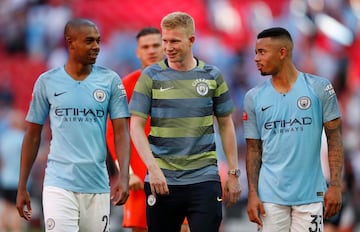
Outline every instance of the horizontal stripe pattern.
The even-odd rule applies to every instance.
[[[198,66],[194,69],[190,71],[181,72],[168,68],[164,61],[158,64],[150,66],[144,69],[134,91],[130,104],[131,113],[143,117],[151,116],[151,130],[148,139],[153,153],[160,167],[164,170],[170,170],[178,172],[184,171],[190,175],[196,176],[196,171],[208,166],[214,165],[215,170],[217,165],[215,140],[214,135],[214,116],[228,115],[234,111],[234,106],[229,94],[228,88],[220,71],[215,67],[199,61]]]
[[[198,168],[199,166],[202,167],[213,165],[217,165],[216,153],[214,152],[208,152],[206,153],[190,155],[189,155],[185,157],[174,156],[170,156],[162,157],[161,159],[157,158],[157,162],[161,168],[174,171],[179,170],[193,170]]]

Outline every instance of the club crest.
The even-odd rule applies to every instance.
[[[104,102],[106,98],[106,95],[104,90],[98,89],[96,90],[95,90],[93,95],[96,101],[100,102]]]
[[[310,108],[311,104],[311,99],[308,97],[306,96],[302,96],[304,97],[300,97],[297,102],[297,105],[300,109],[305,110],[309,108]]]

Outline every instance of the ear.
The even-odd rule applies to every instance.
[[[66,36],[65,39],[66,46],[69,48],[71,48],[72,40],[70,36]]]
[[[189,38],[189,40],[191,43],[192,45],[195,41],[195,35],[191,35]]]
[[[139,50],[138,46],[136,49],[136,57],[140,59]]]
[[[280,58],[283,59],[286,57],[287,57],[288,53],[288,51],[286,47],[281,47],[280,50]]]

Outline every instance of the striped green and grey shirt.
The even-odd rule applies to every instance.
[[[231,114],[235,109],[229,93],[227,85],[218,67],[206,64],[198,59],[197,67],[189,71],[177,71],[168,67],[166,59],[156,64],[144,69],[135,87],[130,104],[131,113],[144,118],[151,117],[151,130],[148,138],[152,152],[164,174],[169,185],[180,185],[197,183],[205,181],[220,181],[218,171],[214,133],[214,116],[222,117]],[[149,181],[147,176],[144,181]]]

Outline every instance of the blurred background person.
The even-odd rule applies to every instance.
[[[144,180],[146,173],[146,167],[138,153],[133,143],[131,141],[130,177],[129,182],[130,194],[128,199],[123,208],[123,219],[122,226],[125,228],[131,228],[133,232],[147,232],[146,217],[146,198],[144,190]],[[122,78],[122,80],[129,102],[130,100],[136,83],[140,76],[142,70],[146,67],[162,60],[164,57],[162,46],[161,31],[154,27],[145,27],[140,30],[136,36],[137,45],[136,54],[141,63],[141,69],[138,69],[126,76]],[[110,153],[113,158],[116,158],[115,153],[113,141],[113,134],[111,128],[111,124],[108,120],[107,131],[107,143]],[[145,129],[145,133],[149,135],[150,129],[150,120],[148,120]],[[182,232],[190,231],[187,223],[182,225]]]
[[[20,168],[20,158],[22,141],[25,133],[24,115],[21,111],[13,110],[9,114],[9,127],[0,135],[0,174],[1,198],[2,202],[0,231],[5,232],[7,231],[12,232],[21,232],[23,228],[23,224],[21,218],[18,214],[16,207],[16,200],[17,190]]]

